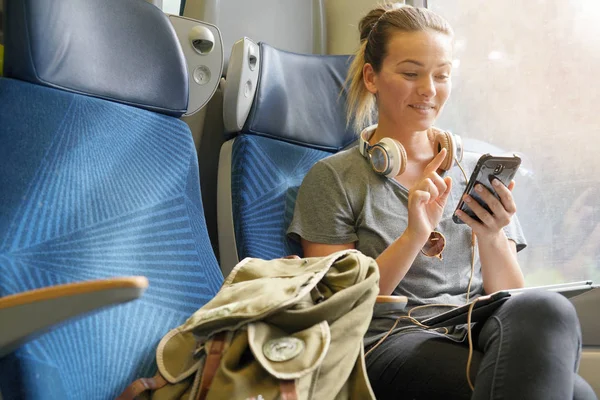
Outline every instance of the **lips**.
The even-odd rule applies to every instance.
[[[425,110],[423,111],[429,110],[435,108],[435,106],[434,105],[422,104],[412,104],[408,106],[418,110]]]
[[[432,112],[434,111],[435,107],[430,105],[425,105],[413,104],[408,106],[413,109],[413,110],[419,114],[423,115],[427,115]]]

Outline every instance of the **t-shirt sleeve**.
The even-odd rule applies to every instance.
[[[327,244],[344,244],[356,242],[358,239],[355,228],[355,218],[342,181],[334,169],[327,163],[319,161],[311,169],[304,179],[298,191],[292,221],[287,232],[289,238],[298,241],[302,238],[312,242]]]
[[[518,218],[516,214],[514,214],[511,219],[511,222],[507,226],[503,228],[507,238],[515,242],[517,251],[518,252],[524,249],[527,245],[526,239],[523,232],[521,225]]]

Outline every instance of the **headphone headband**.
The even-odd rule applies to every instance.
[[[371,147],[369,141],[372,136],[378,125],[379,124],[374,124],[363,129],[360,134],[359,141],[359,151],[363,156],[368,157],[368,153]]]

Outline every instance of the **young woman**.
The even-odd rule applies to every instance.
[[[463,213],[456,214],[465,224],[457,224],[452,220],[454,209],[465,189],[467,177],[480,155],[465,153],[461,162],[460,138],[432,127],[450,94],[452,61],[453,33],[447,22],[432,12],[421,8],[383,6],[369,12],[359,24],[361,44],[349,72],[348,118],[360,132],[377,112],[378,124],[362,130],[360,145],[317,162],[305,178],[299,191],[293,220],[287,233],[301,242],[305,257],[322,256],[344,249],[355,248],[376,259],[380,270],[380,295],[407,295],[410,317],[374,320],[365,340],[368,372],[377,399],[434,399],[438,398],[511,399],[596,399],[588,383],[576,374],[580,354],[581,338],[579,323],[572,304],[559,294],[542,291],[512,296],[486,319],[475,324],[471,331],[475,351],[470,355],[465,325],[443,331],[422,328],[414,321],[447,310],[447,305],[461,305],[484,294],[523,286],[525,282],[515,254],[527,245],[516,217],[516,207],[511,194],[514,182],[506,186],[493,180],[499,200],[484,186],[476,186],[477,194],[489,206],[489,212],[468,196],[464,199],[479,221]]]

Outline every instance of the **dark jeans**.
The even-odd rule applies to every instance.
[[[466,380],[466,367],[468,355],[468,345],[466,340],[461,343],[420,331],[390,336],[366,358],[369,378],[377,399],[509,399],[534,399],[547,400],[596,399],[593,389],[576,373],[581,350],[581,334],[579,322],[572,304],[560,294],[544,291],[535,291],[521,294],[510,298],[485,321],[473,326],[474,351],[470,374],[476,388],[472,393]]]

